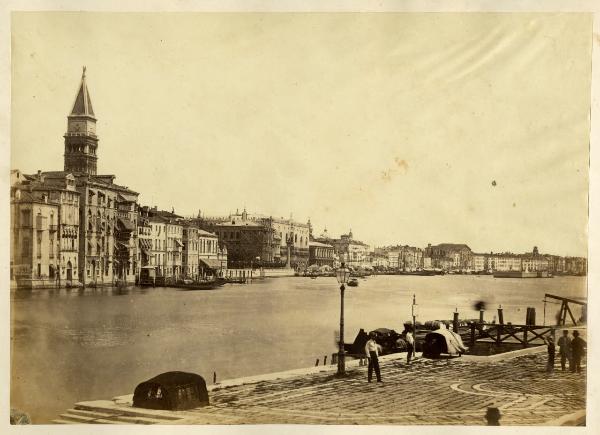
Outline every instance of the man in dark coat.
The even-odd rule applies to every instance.
[[[554,342],[553,337],[548,337],[547,340],[548,359],[547,366],[547,372],[551,374],[554,370],[555,356],[556,351]]]
[[[571,372],[577,371],[577,373],[581,373],[581,360],[585,353],[586,345],[585,341],[579,337],[579,332],[574,330],[573,334],[574,338],[571,342],[572,356],[573,360],[573,364],[571,367]]]
[[[566,361],[569,360],[569,370],[572,366],[571,357],[572,352],[571,345],[572,338],[569,335],[569,330],[563,330],[563,336],[560,337],[558,341],[559,349],[559,353],[561,357],[561,365],[562,371],[566,371]]]

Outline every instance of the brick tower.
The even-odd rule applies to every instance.
[[[75,174],[84,175],[96,175],[97,169],[97,154],[98,138],[96,135],[96,122],[86,82],[86,68],[83,67],[81,82],[72,110],[68,118],[68,127],[65,136],[64,170]]]

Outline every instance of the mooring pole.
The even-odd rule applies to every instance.
[[[455,312],[453,314],[453,330],[455,333],[459,333],[459,314],[457,310],[457,308],[455,308]]]
[[[503,309],[500,304],[498,310],[498,318],[499,324],[504,324],[503,313]]]
[[[414,293],[413,295],[412,315],[413,319],[413,333],[414,345],[412,350],[413,354],[413,358],[416,357],[416,318],[417,312],[416,314],[417,309],[416,300],[416,296]]]

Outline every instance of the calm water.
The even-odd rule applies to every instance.
[[[334,333],[339,324],[339,292],[335,278],[279,278],[256,281],[250,285],[229,285],[213,291],[179,291],[173,288],[36,291],[11,293],[12,328],[11,332],[12,360],[11,406],[30,413],[35,423],[48,422],[77,401],[105,398],[132,393],[137,383],[165,371],[178,370],[200,373],[211,383],[213,371],[223,379],[310,366],[319,358],[335,352]],[[347,289],[345,301],[346,341],[352,341],[359,328],[389,327],[401,331],[403,322],[409,319],[413,292],[420,307],[420,320],[450,319],[456,306],[462,318],[475,318],[480,314],[472,309],[474,301],[483,300],[488,304],[487,320],[491,320],[499,303],[503,305],[505,321],[524,323],[527,306],[536,306],[538,324],[543,322],[544,293],[581,297],[586,295],[586,278],[560,277],[549,279],[496,279],[486,276],[379,276],[361,280],[359,287]],[[546,321],[551,324],[559,305],[547,304]]]

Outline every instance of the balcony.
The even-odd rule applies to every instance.
[[[37,215],[36,218],[36,228],[38,231],[42,231],[47,230],[47,217],[41,215]]]

